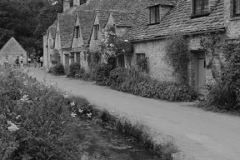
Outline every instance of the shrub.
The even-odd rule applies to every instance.
[[[117,68],[113,70],[110,73],[108,84],[113,89],[119,90],[121,91],[130,93],[144,97],[172,101],[191,101],[196,99],[197,95],[193,89],[188,85],[184,84],[179,84],[171,82],[160,82],[156,80],[151,79],[149,76],[146,76],[135,70],[130,70],[123,68]]]
[[[49,72],[55,75],[64,75],[65,74],[64,67],[62,63],[59,63],[55,64],[55,65],[51,67]]]
[[[115,68],[117,69],[113,69],[110,73],[109,78],[109,83],[111,84],[111,88],[117,89],[118,90],[120,86],[120,84],[122,84],[125,80],[125,79],[128,75],[129,73],[127,69],[125,68]]]
[[[101,64],[101,66],[100,64],[96,70],[96,83],[99,85],[109,85],[109,79],[110,71],[112,70],[112,66],[107,64]]]
[[[188,81],[188,67],[190,60],[190,54],[188,44],[189,44],[187,39],[186,38],[186,37],[180,35],[172,38],[168,43],[166,47],[166,53],[165,57],[166,61],[167,62],[173,67],[173,71],[174,73],[179,75],[182,83],[184,83]]]
[[[27,75],[18,71],[11,71],[0,75],[0,84],[1,88],[0,93],[0,149],[0,156],[2,160],[15,159],[70,159],[74,160],[81,159],[81,153],[79,149],[79,138],[77,137],[78,129],[78,124],[76,119],[71,118],[71,111],[67,109],[68,101],[52,86],[46,86],[43,84],[39,83],[32,79],[29,79]],[[84,98],[78,101],[85,103]]]
[[[69,71],[68,76],[71,77],[75,77],[76,74],[79,74],[80,70],[80,64],[78,63],[71,63],[69,67]]]
[[[209,93],[206,98],[206,101],[203,102],[198,106],[203,107],[211,110],[222,111],[228,111],[238,113],[240,113],[240,61],[240,50],[236,50],[236,51],[232,50],[231,53],[227,54],[225,66],[221,74],[221,81],[217,82],[213,84],[208,87],[209,91]]]

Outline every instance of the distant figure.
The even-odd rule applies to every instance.
[[[34,56],[34,65],[36,69],[37,63],[37,58],[38,57]]]
[[[31,59],[32,58],[28,57],[28,65],[30,68]]]
[[[8,60],[8,56],[6,56],[5,58],[4,65],[6,69],[8,66],[9,61]]]
[[[40,59],[41,69],[43,66],[43,57],[41,55]]]
[[[38,55],[37,60],[38,66],[40,69],[40,57]]]
[[[19,59],[20,61],[20,67],[23,67],[23,56],[21,55]]]
[[[15,61],[16,67],[19,68],[20,67],[19,62],[19,57],[18,55]]]

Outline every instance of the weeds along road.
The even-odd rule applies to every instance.
[[[150,99],[112,90],[107,87],[98,86],[93,82],[88,82],[66,78],[65,76],[54,76],[44,71],[37,68],[31,68],[28,74],[40,81],[46,80],[47,83],[56,83],[63,90],[68,92],[68,93],[84,97],[92,103],[102,109],[104,108],[115,114],[129,118],[134,123],[137,121],[144,124],[149,127],[149,130],[154,138],[160,143],[161,143],[171,140],[174,142],[181,152],[182,158],[188,160],[240,160],[240,117],[204,111],[193,106],[197,104],[193,103],[172,103],[165,101]]]

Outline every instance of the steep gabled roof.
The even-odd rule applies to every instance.
[[[115,24],[115,25],[120,26],[132,26],[137,14],[135,13],[137,12],[133,12],[119,11],[111,11],[111,13],[113,17]]]
[[[109,14],[109,10],[96,10],[96,13],[99,21],[99,25],[102,30],[107,22],[107,19]]]
[[[62,48],[70,48],[71,46],[71,41],[72,39],[74,26],[75,20],[74,16],[69,14],[58,14],[59,29],[60,35],[60,39]]]
[[[83,37],[84,42],[85,41],[88,41],[90,38],[90,36],[92,28],[93,22],[94,24],[95,11],[92,11],[87,10],[83,11],[79,11],[77,15],[80,21],[81,32]]]
[[[0,54],[4,54],[6,55],[14,52],[15,53],[27,53],[27,51],[18,43],[14,37],[11,37],[8,42],[4,45],[0,51]]]
[[[171,10],[169,14],[159,23],[161,24],[152,25],[148,25],[148,9],[143,10],[137,20],[131,32],[132,35],[134,40],[148,39],[179,33],[191,33],[203,31],[214,30],[224,28],[224,4],[223,0],[219,0],[219,2],[213,8],[210,14],[211,15],[195,18],[191,18],[191,6],[192,8],[190,1],[183,0],[179,0],[175,7]]]

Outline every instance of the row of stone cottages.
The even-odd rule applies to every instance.
[[[198,86],[213,80],[211,69],[206,68],[206,63],[209,58],[200,45],[200,38],[207,33],[216,33],[224,36],[230,41],[238,40],[240,33],[240,0],[133,0],[129,2],[128,0],[88,0],[85,4],[80,5],[78,0],[74,0],[74,5],[70,7],[69,0],[64,0],[64,12],[58,15],[57,19],[53,25],[51,25],[44,36],[44,65],[48,70],[51,65],[51,56],[56,49],[60,52],[61,61],[67,68],[71,63],[76,62],[80,63],[82,67],[88,68],[86,57],[87,50],[94,51],[98,50],[104,35],[102,32],[105,27],[111,25],[115,27],[117,36],[127,38],[134,44],[134,52],[129,66],[126,62],[126,58],[118,57],[118,66],[123,67],[134,66],[137,58],[148,57],[149,75],[152,77],[161,81],[178,81],[178,78],[173,74],[173,69],[164,59],[166,52],[165,47],[168,42],[167,37],[172,34],[183,33],[189,36],[189,49],[193,57],[189,65],[189,84],[196,89],[197,93],[204,94],[205,90]]]

